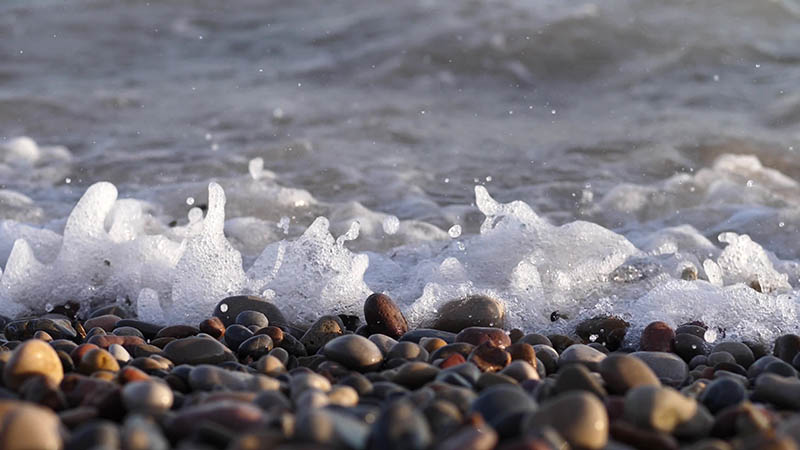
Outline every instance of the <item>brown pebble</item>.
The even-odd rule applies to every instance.
[[[483,295],[473,295],[463,298],[449,301],[440,307],[432,328],[456,333],[468,327],[503,327],[505,320],[505,305],[499,300]]]
[[[669,352],[673,350],[673,340],[675,337],[675,332],[666,322],[656,321],[647,325],[642,333],[640,340],[640,350],[645,351],[652,351]]]
[[[256,335],[260,334],[264,334],[270,337],[276,346],[282,342],[284,338],[284,334],[283,330],[275,326],[268,326],[261,329],[255,333]]]
[[[53,341],[53,337],[48,333],[44,331],[40,330],[34,333],[33,337],[34,339],[38,339],[48,343]]]
[[[367,323],[368,329],[371,334],[383,334],[395,339],[397,339],[408,331],[408,325],[405,317],[392,299],[384,294],[374,293],[366,299],[364,306],[364,315]]]
[[[201,331],[197,328],[189,325],[172,325],[160,329],[156,335],[156,338],[161,338],[168,337],[178,339],[196,335]]]
[[[117,374],[117,380],[120,385],[124,385],[130,382],[139,381],[145,381],[150,379],[149,375],[140,369],[130,365],[129,365],[122,368]]]
[[[468,360],[477,366],[482,372],[497,372],[501,370],[511,362],[511,355],[503,349],[492,345],[485,341],[484,343],[476,347],[469,356]]]
[[[447,345],[447,342],[440,338],[434,337],[425,337],[420,339],[419,345],[426,350],[429,354],[433,354],[435,351],[444,346]]]
[[[511,345],[511,341],[508,335],[505,331],[499,328],[483,327],[470,327],[464,329],[456,335],[456,342],[465,342],[473,345],[478,346],[484,343],[488,343],[493,346],[501,348],[505,348]]]
[[[216,339],[219,339],[223,337],[225,332],[225,326],[220,318],[216,317],[212,317],[207,319],[200,323],[199,328],[200,331],[207,334]]]
[[[449,367],[455,366],[466,362],[466,359],[460,353],[454,353],[442,360],[439,366],[441,369],[445,369]]]
[[[522,342],[518,342],[509,346],[506,350],[511,355],[512,361],[519,360],[527,362],[536,370],[537,364],[536,352],[532,345]]]
[[[112,314],[108,314],[95,317],[86,320],[83,324],[84,328],[90,330],[93,328],[98,327],[102,329],[107,332],[112,332],[116,325],[121,319],[120,317]]]
[[[119,364],[115,358],[107,350],[97,348],[99,349],[93,349],[83,355],[78,366],[78,371],[85,375],[90,375],[97,371],[102,371],[117,372],[120,368]]]
[[[20,403],[4,416],[0,426],[0,448],[7,450],[60,450],[63,444],[60,429],[60,421],[58,416],[48,409],[27,403]],[[9,402],[3,399],[2,403]]]

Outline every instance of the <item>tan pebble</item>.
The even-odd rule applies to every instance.
[[[287,371],[283,363],[276,357],[268,354],[263,356],[257,361],[256,366],[256,372],[272,376],[276,376]]]
[[[4,367],[3,376],[6,387],[16,389],[28,378],[32,376],[44,376],[50,379],[54,384],[59,384],[64,376],[63,367],[56,351],[46,342],[37,339],[33,339],[25,342],[17,347]]]
[[[359,400],[359,396],[355,389],[349,386],[341,385],[337,385],[332,387],[331,391],[328,394],[328,398],[331,404],[346,407],[353,407],[357,405]]]
[[[60,428],[60,419],[51,410],[29,404],[21,404],[5,415],[0,426],[0,448],[7,450],[61,450],[63,443]]]
[[[97,349],[92,349],[83,356],[78,366],[78,371],[83,374],[88,375],[100,370],[104,370],[112,372],[117,372],[121,368],[115,357],[105,350],[99,348]]]

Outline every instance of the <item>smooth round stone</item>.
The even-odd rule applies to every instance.
[[[254,334],[251,330],[244,326],[239,324],[234,324],[227,327],[223,338],[225,343],[230,349],[235,350],[245,341],[253,336]]]
[[[121,439],[126,445],[125,450],[165,450],[169,448],[169,444],[158,426],[143,416],[136,415],[127,417],[121,431]]]
[[[290,388],[292,396],[295,397],[304,391],[309,389],[313,389],[328,393],[331,389],[331,383],[327,378],[315,373],[301,373],[292,376],[290,382]]]
[[[449,401],[440,399],[434,399],[424,407],[423,412],[430,425],[432,430],[437,437],[442,437],[450,434],[461,426],[464,421],[463,414],[456,405]]]
[[[130,326],[117,326],[112,332],[113,335],[118,336],[134,336],[138,337],[143,338],[145,337],[143,333],[138,329]]]
[[[505,320],[505,305],[499,300],[483,295],[474,295],[460,299],[448,301],[440,307],[432,328],[456,333],[468,327],[494,327],[503,328]]]
[[[677,334],[674,340],[674,352],[685,361],[691,361],[692,358],[698,355],[708,355],[708,348],[706,343],[703,338],[690,334],[683,333],[685,334]]]
[[[300,341],[305,347],[309,354],[314,354],[328,342],[344,334],[345,328],[341,320],[336,316],[326,315],[321,317],[316,321],[312,325],[301,338]]]
[[[173,338],[178,339],[192,336],[196,335],[201,331],[196,327],[188,325],[173,325],[161,328],[156,335],[156,338]]]
[[[255,405],[243,402],[226,400],[184,407],[179,410],[172,416],[166,420],[165,429],[173,436],[187,436],[200,427],[208,423],[219,426],[232,432],[243,432],[265,426],[265,417],[263,411]]]
[[[747,393],[744,387],[739,383],[730,378],[724,377],[712,381],[706,388],[700,396],[699,401],[705,405],[712,414],[716,414],[725,408],[743,402],[747,397]]]
[[[398,341],[407,341],[419,343],[422,338],[438,338],[443,340],[449,344],[454,342],[456,334],[451,332],[441,330],[425,328],[416,328],[405,333]]]
[[[558,369],[559,354],[557,352],[554,348],[548,345],[540,344],[535,344],[534,348],[538,360],[542,362],[547,374],[555,374]]]
[[[389,360],[394,358],[398,358],[409,361],[417,360],[420,361],[427,361],[429,354],[418,344],[406,341],[404,342],[399,342],[392,346],[392,347],[386,355],[386,359]]]
[[[679,326],[675,331],[676,335],[685,334],[690,334],[702,338],[704,338],[707,328],[706,326],[701,326],[695,323],[688,323]]]
[[[286,326],[288,323],[278,307],[262,298],[255,296],[248,296],[243,295],[228,297],[222,300],[216,305],[213,316],[219,318],[226,327],[234,323],[238,314],[244,311],[256,311],[260,312],[266,316],[270,324],[277,326]]]
[[[484,342],[476,347],[469,355],[468,361],[475,365],[483,372],[498,372],[507,366],[511,361],[511,355],[502,348],[494,346],[488,342]]]
[[[500,371],[500,374],[508,376],[512,378],[518,382],[522,382],[526,380],[539,380],[540,378],[538,373],[534,367],[526,361],[518,360],[514,361],[513,361]]]
[[[296,424],[295,435],[302,441],[316,444],[324,447],[329,446],[335,448],[365,448],[370,427],[356,418],[345,414],[339,414],[329,409],[314,409],[298,415]]]
[[[136,381],[126,384],[122,389],[122,400],[125,407],[128,411],[149,414],[158,414],[169,410],[172,406],[174,398],[171,388],[165,383],[154,381]]]
[[[552,346],[560,355],[568,347],[578,343],[572,338],[568,336],[559,334],[551,334],[546,337],[552,342]]]
[[[614,353],[610,355],[600,363],[600,373],[603,378],[610,393],[618,395],[623,395],[629,390],[636,387],[645,385],[660,386],[661,384],[657,376],[653,371],[642,359],[630,355]]]
[[[549,426],[559,433],[572,448],[597,449],[603,449],[609,441],[609,419],[604,404],[595,396],[585,392],[569,392],[543,403],[540,409],[528,415],[523,421],[522,428],[528,430]]]
[[[130,311],[123,307],[119,305],[115,304],[110,304],[108,305],[102,306],[92,310],[89,314],[89,317],[92,318],[98,317],[104,315],[115,315],[124,318],[130,317]]]
[[[753,401],[762,401],[770,403],[780,408],[790,409],[795,410],[800,409],[800,379],[785,377],[776,374],[768,373],[763,373],[756,378],[755,387],[752,397]]]
[[[408,388],[413,389],[419,388],[436,377],[440,371],[440,369],[430,364],[419,361],[406,362],[398,368],[392,380],[394,382]]]
[[[758,359],[748,368],[747,373],[747,378],[754,379],[763,372],[767,365],[775,361],[783,361],[775,356],[771,355],[765,355]]]
[[[118,344],[113,344],[109,346],[108,351],[118,362],[126,362],[130,360],[131,356],[125,348]]]
[[[351,372],[349,375],[339,380],[339,384],[349,386],[355,389],[359,396],[364,396],[368,395],[372,392],[373,388],[372,382],[368,378],[361,374],[357,372]]]
[[[676,354],[661,352],[634,352],[629,355],[638,358],[648,365],[662,383],[669,386],[679,387],[688,376],[688,365],[680,358]]]
[[[255,366],[256,372],[270,376],[276,376],[286,372],[286,368],[283,362],[278,358],[270,354],[267,354],[258,359]]]
[[[791,363],[797,354],[800,353],[800,336],[793,334],[787,334],[781,336],[776,339],[774,346],[773,355],[788,363]]]
[[[546,345],[552,347],[553,345],[551,341],[545,336],[540,334],[532,333],[531,334],[527,334],[520,339],[517,343],[526,343],[532,346],[540,345]]]
[[[188,381],[193,390],[200,391],[213,391],[223,389],[235,391],[250,391],[277,390],[281,386],[278,380],[259,374],[255,374],[231,370],[227,370],[218,366],[206,365],[200,365],[195,367],[189,372]]]
[[[201,337],[188,337],[171,342],[166,345],[163,350],[163,355],[176,365],[185,364],[193,365],[204,364],[216,364],[228,361],[234,361],[237,359],[230,350],[221,343],[214,339]]]
[[[438,359],[446,359],[455,354],[458,354],[465,358],[469,357],[469,356],[475,348],[474,345],[464,342],[455,342],[457,343],[448,344],[439,348],[430,356],[430,360],[434,361]]]
[[[597,370],[600,364],[607,356],[603,353],[584,344],[577,344],[567,347],[560,355],[558,362],[558,368],[563,367],[569,364],[579,363],[585,365],[591,370]]]
[[[96,317],[91,318],[85,321],[83,325],[85,329],[89,330],[96,327],[99,327],[108,332],[112,332],[116,325],[122,318],[118,316],[111,314],[107,314]]]
[[[532,345],[522,342],[516,342],[505,349],[511,355],[512,361],[524,361],[536,369],[537,365],[537,359],[535,350]]]
[[[703,366],[706,367],[709,365],[708,360],[708,358],[704,355],[698,355],[694,357],[693,357],[689,363],[689,367],[691,371],[699,366]]]
[[[695,400],[684,396],[673,388],[652,386],[639,386],[628,391],[625,397],[624,412],[625,419],[635,425],[643,428],[667,433],[671,433],[680,425],[691,419],[697,412],[697,404]]]
[[[331,391],[327,394],[331,405],[350,408],[355,407],[359,401],[359,393],[352,387],[344,385],[336,385],[331,387]]]
[[[267,355],[273,348],[273,340],[267,335],[254,335],[243,342],[239,345],[237,352],[238,357],[244,362],[247,362],[244,360],[257,360],[263,356]]]
[[[83,374],[90,375],[98,371],[104,371],[117,372],[120,368],[119,364],[114,356],[106,350],[98,348],[89,351],[82,357],[78,366],[78,371]]]
[[[243,311],[238,314],[235,319],[235,323],[248,327],[255,325],[260,329],[269,326],[269,321],[267,317],[262,313],[258,311],[246,310],[248,311]]]
[[[361,371],[367,371],[377,369],[383,361],[383,356],[379,348],[373,342],[368,339],[358,335],[352,334],[337,337],[329,341],[323,348],[323,355],[330,360],[337,362],[351,369]]]
[[[419,340],[418,344],[423,348],[430,354],[434,353],[438,349],[448,344],[445,341],[439,338],[423,338]]]
[[[594,394],[600,398],[604,398],[607,394],[605,389],[599,379],[582,364],[570,364],[559,370],[558,375],[553,386],[552,391],[553,395],[560,395],[567,392],[576,391],[584,391]]]
[[[224,334],[225,330],[225,326],[221,319],[217,317],[212,317],[202,321],[198,327],[200,332],[205,333],[215,339],[221,338]]]
[[[93,449],[97,448],[108,449],[116,449],[120,448],[120,433],[116,424],[106,419],[101,421],[95,421],[83,424],[73,432],[67,445],[67,449]]]
[[[655,351],[668,352],[672,350],[673,346],[673,340],[676,336],[675,332],[666,322],[656,321],[647,325],[643,331],[640,340],[640,350],[645,351]]]
[[[0,411],[6,411],[1,415],[2,419],[0,423],[0,448],[7,450],[62,450],[63,444],[60,429],[61,423],[59,417],[49,409],[27,403],[5,400],[0,400]]]
[[[516,414],[526,413],[535,410],[537,406],[536,402],[523,390],[515,384],[500,384],[484,389],[470,407],[469,413],[480,413],[489,424],[493,426],[497,425],[508,416]]]
[[[430,447],[434,437],[424,416],[408,401],[399,400],[391,403],[383,409],[378,419],[371,427],[368,439],[368,448],[381,449],[397,449],[422,450]]]
[[[576,327],[576,334],[586,343],[592,342],[601,344],[610,350],[616,350],[621,346],[630,324],[618,317],[610,316],[612,317],[596,317],[582,321]]]
[[[777,360],[772,362],[765,367],[763,371],[765,373],[772,373],[786,377],[797,377],[798,375],[797,371],[792,366],[785,362],[781,360]]]
[[[394,339],[388,336],[381,334],[372,334],[368,339],[376,345],[380,350],[382,354],[386,357],[390,351],[398,342]]]
[[[36,376],[43,376],[56,385],[60,384],[64,376],[63,366],[57,352],[46,342],[39,340],[28,340],[15,348],[10,358],[5,364],[3,370],[3,379],[6,387],[14,390],[21,386],[28,378]]]
[[[733,355],[725,351],[711,351],[713,352],[706,357],[706,365],[710,366],[714,366],[721,363],[726,363],[735,364],[736,360]],[[701,354],[697,356],[702,356]],[[697,358],[696,356],[693,360]]]
[[[711,353],[712,354],[716,352],[727,352],[735,358],[735,362],[746,369],[756,360],[751,349],[746,345],[744,343],[732,341],[727,342],[721,342],[717,344],[712,348]]]
[[[408,331],[408,325],[405,317],[392,299],[384,294],[374,293],[366,299],[364,306],[364,314],[367,324],[369,334],[383,334],[395,339],[397,339]]]
[[[481,327],[468,327],[459,332],[456,336],[456,342],[465,342],[477,346],[487,343],[495,347],[505,348],[511,345],[511,339],[505,331],[499,328]]]

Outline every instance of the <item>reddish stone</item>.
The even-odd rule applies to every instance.
[[[393,338],[397,339],[408,331],[408,325],[405,317],[392,299],[385,294],[374,293],[365,300],[364,307],[364,314],[370,334],[383,334]]]
[[[467,360],[461,354],[457,353],[453,353],[448,357],[443,360],[439,365],[440,368],[443,369],[464,363]]]
[[[456,335],[455,342],[465,342],[477,346],[486,343],[499,348],[505,348],[511,345],[511,339],[505,331],[499,328],[481,327],[470,327],[463,330]]]
[[[508,365],[511,361],[511,355],[503,349],[492,345],[488,342],[485,342],[476,347],[470,355],[468,360],[477,366],[482,372],[498,372]]]
[[[646,326],[641,336],[640,343],[640,350],[645,351],[653,351],[668,352],[673,351],[674,347],[673,339],[675,338],[675,331],[667,324],[660,321],[655,321]]]

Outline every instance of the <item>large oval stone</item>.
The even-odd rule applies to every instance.
[[[484,295],[473,295],[464,298],[450,301],[441,306],[432,327],[436,329],[457,333],[467,327],[494,327],[503,328],[505,319],[505,306],[501,301]]]
[[[266,316],[270,324],[277,326],[287,326],[288,324],[284,316],[277,306],[257,296],[240,295],[228,297],[220,301],[216,306],[213,315],[221,320],[226,327],[234,323],[237,316],[241,312],[250,310],[260,312]]]
[[[340,336],[327,342],[323,348],[323,355],[328,359],[339,363],[350,369],[361,371],[368,371],[378,368],[383,361],[383,356],[380,349],[370,340],[359,335],[352,334]]]
[[[366,299],[364,306],[364,314],[370,334],[383,334],[393,338],[397,339],[408,331],[408,325],[405,317],[392,299],[384,294],[374,293]]]
[[[64,376],[63,367],[56,351],[46,342],[37,339],[33,339],[24,342],[14,350],[11,357],[4,367],[3,376],[5,386],[11,389],[16,389],[20,386],[29,378],[35,376],[43,376],[57,385],[61,382]]]
[[[194,365],[203,364],[216,364],[227,361],[235,361],[236,357],[228,348],[221,343],[213,339],[205,337],[189,337],[170,342],[163,348],[163,355],[172,361],[175,365],[186,364]]]
[[[572,391],[556,397],[544,403],[541,408],[524,419],[522,426],[524,430],[529,430],[549,426],[556,430],[573,448],[598,449],[604,448],[608,442],[609,430],[609,419],[604,405],[597,397],[586,392]]]

